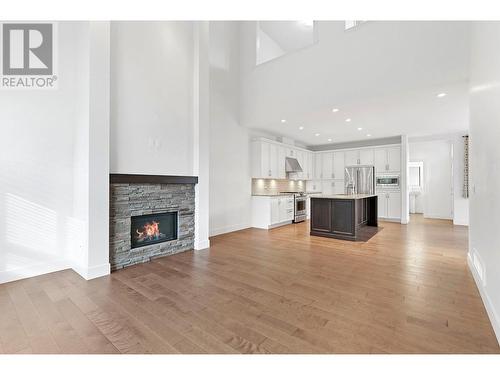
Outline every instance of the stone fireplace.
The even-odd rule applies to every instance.
[[[146,262],[153,258],[173,254],[192,249],[194,245],[195,223],[194,219],[195,203],[195,185],[197,181],[197,177],[175,176],[120,175],[115,174],[110,177],[110,262],[112,271],[135,264]]]

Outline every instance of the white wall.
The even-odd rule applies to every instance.
[[[452,174],[452,146],[450,140],[433,140],[435,141],[417,142],[413,142],[409,143],[409,152],[410,162],[417,162],[421,161],[424,163],[423,172],[424,177],[423,180],[424,185],[421,193],[417,200],[417,206],[420,206],[420,201],[423,205],[423,211],[424,217],[430,218],[449,219],[453,219],[453,206],[452,185],[453,181]]]
[[[451,95],[435,109],[436,104],[419,97],[417,104],[408,90],[424,90],[430,101],[435,102],[435,90],[442,90],[445,85],[460,82],[466,83],[468,76],[468,49],[470,25],[466,22],[409,22],[375,21],[364,24],[355,30],[344,32],[344,21],[319,21],[315,23],[318,30],[318,43],[261,65],[255,67],[255,44],[256,30],[255,21],[242,22],[241,48],[242,52],[242,89],[241,124],[248,126],[287,131],[291,124],[297,130],[300,118],[308,128],[321,121],[332,127],[331,107],[338,107],[344,110],[351,106],[353,120],[362,121],[373,128],[375,119],[382,119],[373,135],[379,137],[394,135],[382,134],[389,126],[400,129],[397,134],[412,134],[401,129],[407,127],[418,132],[422,127],[415,124],[413,108],[419,107],[418,115],[426,114],[429,122],[435,123],[435,117],[429,117],[429,108],[433,109],[433,116],[454,120],[440,124],[441,132],[455,131],[456,126],[466,126],[467,114],[463,116],[461,95]],[[374,98],[390,98],[381,109],[381,102],[372,103]],[[373,105],[368,114],[360,119],[363,107]],[[444,106],[453,102],[452,111],[440,111]],[[332,134],[334,139],[343,130],[339,125]],[[278,121],[283,118],[289,120],[286,127]],[[314,140],[314,129],[307,133]],[[412,100],[408,103],[405,99],[407,94]],[[466,93],[465,83],[462,91]]]
[[[111,173],[131,173],[177,175],[193,175],[193,22],[111,22],[111,120],[110,167]]]
[[[0,122],[2,129],[0,143],[0,282],[32,276],[68,267],[74,254],[74,243],[79,244],[79,228],[75,204],[74,156],[74,144],[79,131],[88,120],[88,71],[85,75],[85,62],[88,57],[88,22],[60,22],[58,29],[58,88],[54,90],[0,91]]]
[[[215,235],[245,228],[250,226],[251,199],[250,138],[247,129],[240,126],[239,113],[239,28],[238,22],[210,22],[210,235]]]
[[[500,22],[476,22],[473,32],[471,55],[470,148],[470,184],[471,188],[470,203],[470,235],[469,262],[497,337],[500,343],[500,202],[499,196],[500,188],[500,150],[499,146],[500,132],[500,71]]]

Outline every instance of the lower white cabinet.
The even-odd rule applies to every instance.
[[[294,199],[293,195],[285,195],[283,196],[252,196],[252,227],[264,229],[269,229],[273,227],[288,224],[292,222],[294,218]]]
[[[388,192],[378,192],[378,217],[380,218],[394,220],[401,220],[401,193],[398,191],[390,191]]]

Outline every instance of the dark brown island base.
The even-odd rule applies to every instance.
[[[377,195],[367,194],[355,194],[351,195],[324,195],[311,197],[311,206],[310,235],[329,237],[338,239],[356,241],[366,241],[378,232],[378,228]]]

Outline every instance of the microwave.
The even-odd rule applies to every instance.
[[[376,183],[377,187],[399,187],[399,181],[400,177],[398,176],[377,176],[376,179]]]

